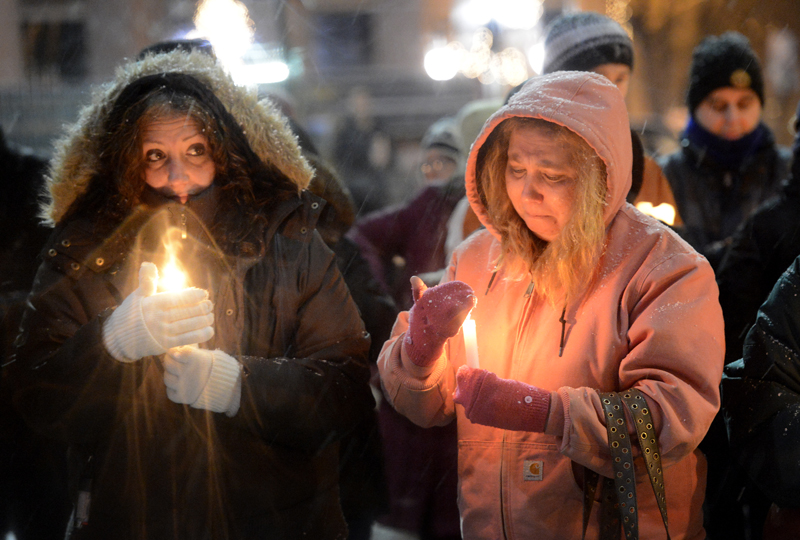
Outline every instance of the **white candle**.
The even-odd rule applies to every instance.
[[[480,368],[477,345],[476,330],[476,322],[468,315],[462,326],[466,355],[466,364],[471,367],[476,369]]]

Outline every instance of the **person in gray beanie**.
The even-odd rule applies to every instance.
[[[688,124],[681,136],[681,149],[660,159],[660,164],[671,184],[684,225],[680,232],[687,241],[708,258],[714,268],[718,267],[723,252],[736,228],[765,200],[776,194],[782,180],[788,176],[791,154],[788,149],[777,146],[772,132],[762,121],[764,87],[760,63],[747,38],[737,32],[727,32],[719,36],[707,36],[693,51],[686,101],[690,115]]]
[[[428,129],[422,139],[420,145],[422,152],[422,161],[420,165],[420,171],[426,183],[438,183],[450,181],[454,174],[462,173],[465,165],[465,149],[456,119],[451,117],[444,117],[433,123]]]
[[[634,61],[634,52],[632,40],[627,32],[619,23],[604,15],[594,12],[566,12],[550,22],[545,31],[544,45],[545,53],[542,75],[558,71],[591,71],[604,76],[614,83],[623,95],[627,97]],[[632,185],[627,200],[643,212],[654,215],[669,225],[678,227],[682,224],[669,183],[654,160],[646,154],[637,131],[632,129],[631,134],[634,151],[634,161],[632,171]]]
[[[628,85],[633,67],[633,46],[630,36],[617,22],[603,15],[593,12],[576,12],[563,14],[551,22],[545,31],[545,56],[542,72],[544,74],[560,71],[592,71],[605,76],[621,89],[623,95],[627,94]]]

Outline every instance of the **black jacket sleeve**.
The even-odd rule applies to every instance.
[[[15,406],[35,430],[66,441],[79,443],[95,440],[111,428],[118,411],[129,409],[137,387],[142,383],[145,366],[153,359],[127,364],[120,363],[108,354],[102,341],[102,325],[117,302],[99,275],[81,271],[73,272],[70,266],[74,261],[60,249],[55,255],[43,262],[36,276],[15,344]],[[47,252],[56,253],[52,246]]]
[[[726,364],[741,358],[746,333],[755,322],[758,310],[770,293],[775,283],[800,253],[800,215],[796,212],[800,201],[800,191],[796,185],[789,185],[780,197],[766,202],[742,224],[735,234],[717,271],[717,281],[720,293],[720,301],[725,320],[726,348]]]
[[[745,342],[743,359],[727,366],[722,383],[723,411],[727,424],[734,456],[755,483],[779,506],[800,507],[800,404],[800,257],[792,265],[779,280],[759,312],[755,324],[748,334]]]

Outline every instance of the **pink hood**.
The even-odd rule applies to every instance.
[[[488,119],[471,149],[467,165],[466,178],[466,193],[472,207],[481,221],[493,235],[499,239],[499,234],[490,219],[480,196],[476,182],[478,154],[491,132],[504,120],[514,117],[540,118],[566,127],[577,134],[588,143],[605,163],[608,174],[608,189],[605,221],[608,225],[624,203],[631,185],[632,154],[629,121],[623,95],[606,77],[589,72],[566,72],[553,73],[532,78],[512,97],[508,103]]]

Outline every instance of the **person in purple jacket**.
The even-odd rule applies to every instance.
[[[347,235],[359,244],[362,254],[369,262],[373,273],[385,286],[401,311],[409,309],[413,302],[409,280],[411,276],[438,271],[446,266],[447,224],[455,206],[465,195],[464,173],[465,152],[456,123],[438,122],[431,127],[422,142],[423,150],[444,149],[456,164],[448,178],[427,183],[407,202],[370,213],[358,219]],[[379,418],[389,496],[389,512],[377,520],[377,527],[438,540],[460,538],[459,516],[456,502],[457,480],[457,460],[456,431],[454,425],[426,430],[416,426],[383,401],[379,407]]]

